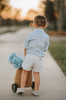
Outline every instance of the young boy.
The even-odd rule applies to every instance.
[[[43,66],[43,58],[45,55],[45,51],[48,50],[49,42],[49,37],[44,31],[45,28],[47,27],[46,22],[47,20],[45,16],[41,15],[37,15],[34,19],[34,24],[35,30],[33,32],[29,33],[24,43],[24,47],[23,45],[24,49],[24,53],[25,57],[23,64],[22,63],[23,71],[21,77],[21,88],[18,89],[17,93],[20,94],[25,92],[25,85],[27,77],[29,71],[32,70],[33,67],[33,72],[35,84],[35,88],[33,92],[34,95],[37,96],[39,95],[39,91],[40,79],[40,71],[42,70]]]

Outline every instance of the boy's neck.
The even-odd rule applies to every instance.
[[[45,29],[42,27],[33,27],[36,29]]]

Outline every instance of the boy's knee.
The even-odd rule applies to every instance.
[[[23,71],[28,72],[30,72],[24,69],[23,70]]]
[[[28,74],[29,71],[23,69],[23,73]]]
[[[40,77],[40,72],[33,72],[34,76],[36,77]]]

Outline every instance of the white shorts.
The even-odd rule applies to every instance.
[[[38,72],[40,72],[43,68],[43,57],[35,56],[37,55],[27,54],[24,59],[24,61],[22,65],[22,68],[25,70],[29,71],[33,69],[33,71]]]

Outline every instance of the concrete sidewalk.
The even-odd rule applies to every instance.
[[[66,100],[66,78],[60,68],[56,62],[50,54],[49,52],[46,52],[46,55],[44,59],[44,68],[41,74],[41,81],[42,79],[40,88],[41,94],[42,95],[43,93],[43,96],[44,100]]]
[[[0,26],[0,33],[6,32],[9,31],[13,31],[18,29],[22,27],[20,26]]]
[[[41,75],[40,93],[40,96],[38,97],[34,97],[32,94],[32,89],[30,88],[26,88],[25,90],[27,91],[22,95],[18,95],[17,93],[13,93],[11,89],[11,86],[14,81],[15,71],[16,71],[11,64],[8,63],[7,59],[10,54],[10,53],[15,52],[17,52],[18,55],[23,56],[23,46],[22,48],[24,40],[28,33],[32,31],[33,29],[28,27],[27,28],[21,29],[15,34],[11,35],[13,34],[7,35],[9,36],[4,36],[1,38],[0,39],[1,39],[0,46],[0,100],[66,100],[66,78],[58,65],[50,54],[49,51],[46,52],[44,60],[44,66],[43,70],[40,75]]]

